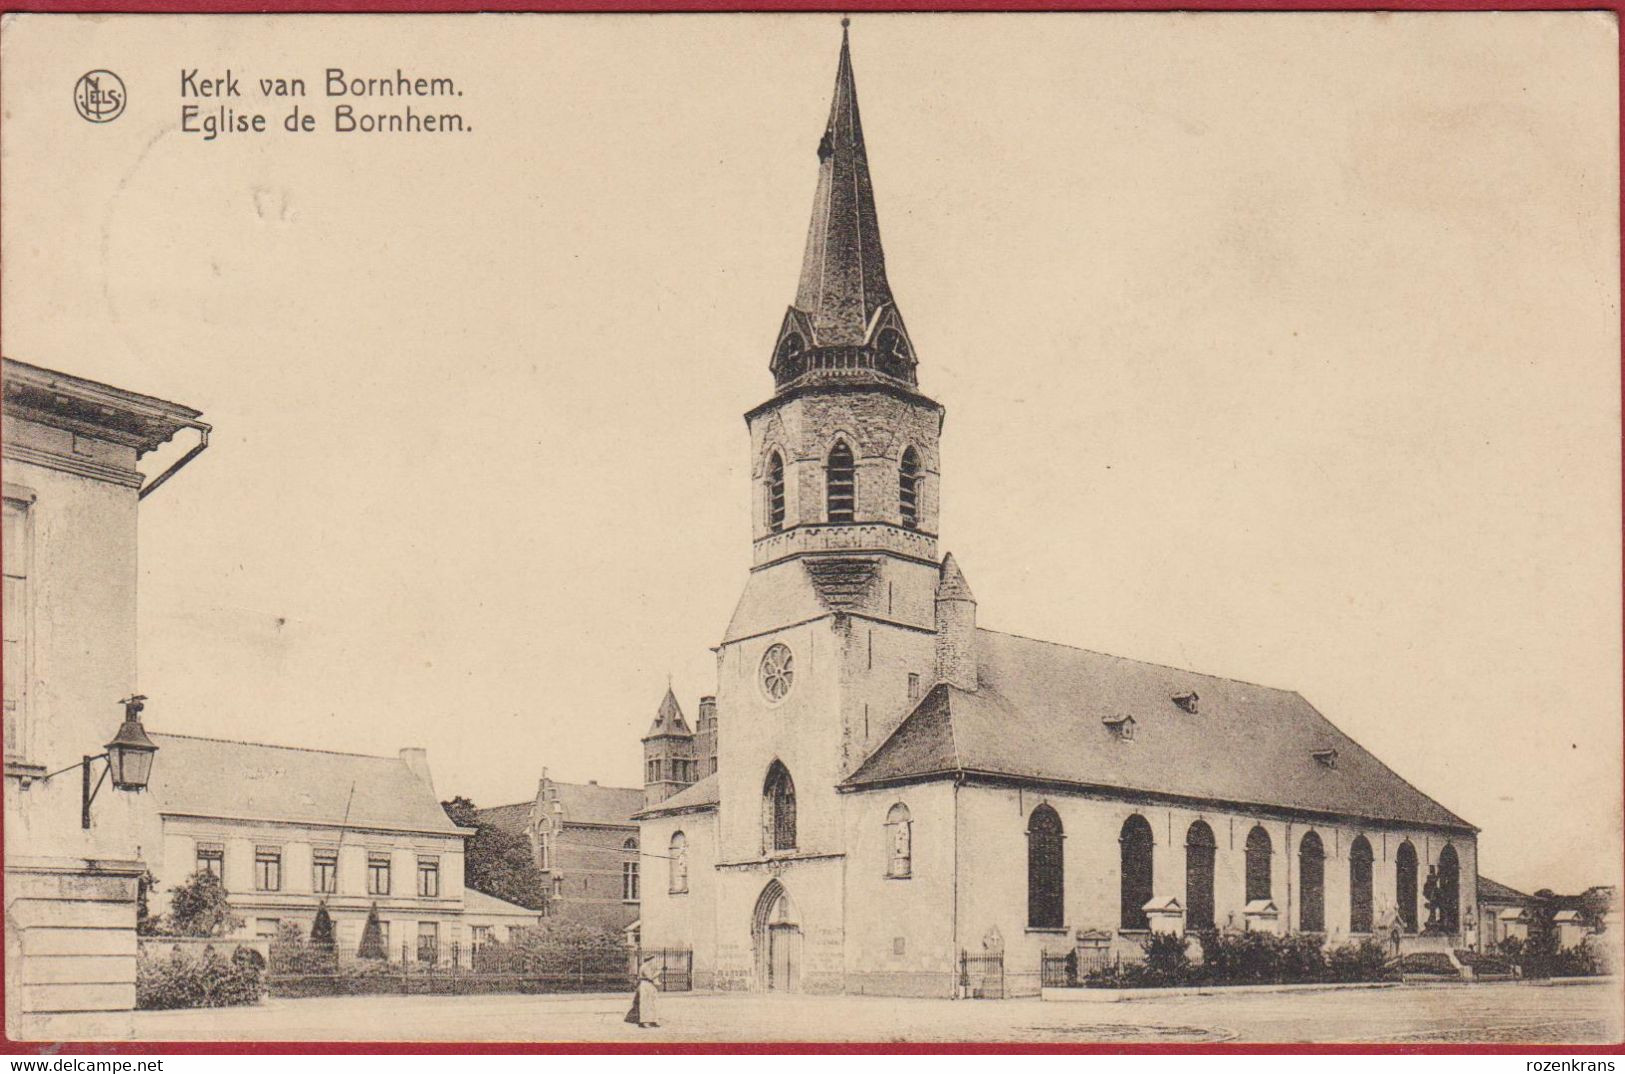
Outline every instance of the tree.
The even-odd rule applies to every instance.
[[[223,936],[242,927],[244,920],[232,913],[225,888],[219,878],[207,871],[199,871],[175,889],[172,895],[168,930],[177,935],[208,937]]]
[[[388,955],[383,938],[377,903],[374,902],[369,910],[357,956],[362,959],[387,960]]]
[[[464,862],[464,886],[529,909],[545,911],[547,900],[547,881],[535,864],[530,844],[525,836],[482,821],[477,817],[477,808],[471,800],[459,796],[441,804],[449,818],[459,826],[476,829],[475,834],[467,840]]]
[[[333,923],[323,898],[319,904],[311,929],[309,942],[314,947],[331,951],[334,947],[335,943]]]

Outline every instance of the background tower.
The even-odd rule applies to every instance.
[[[697,781],[695,757],[695,738],[672,691],[669,686],[649,730],[642,740],[645,760],[645,806],[653,806]]]

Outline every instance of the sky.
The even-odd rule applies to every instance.
[[[797,280],[841,30],[834,16],[20,17],[0,29],[0,261],[6,355],[199,407],[216,430],[209,450],[141,506],[140,681],[153,729],[369,753],[426,747],[439,792],[491,805],[530,797],[538,776],[636,785],[643,735],[670,680],[691,719],[749,562],[748,440],[741,414],[770,395],[769,350]],[[944,404],[942,538],[975,589],[984,626],[1295,690],[1404,777],[1480,828],[1482,872],[1526,890],[1619,881],[1621,813],[1620,474],[1616,27],[1605,13],[1453,15],[863,15],[852,19],[852,50],[891,286],[918,350],[922,389]],[[371,136],[332,132],[324,70],[450,77],[463,96],[412,106],[464,115],[463,133]],[[273,130],[205,140],[182,125],[181,72],[230,68]],[[116,122],[89,125],[71,113],[70,87],[92,67],[118,72],[130,101]],[[254,79],[303,76],[321,131],[281,132],[290,101],[259,98]],[[401,108],[387,98],[352,101],[358,112]]]

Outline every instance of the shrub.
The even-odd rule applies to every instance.
[[[1187,941],[1185,935],[1169,933],[1154,933],[1142,942],[1142,949],[1146,956],[1145,967],[1151,977],[1172,984],[1188,980],[1191,976],[1191,965],[1187,950]]]
[[[1389,976],[1387,972],[1388,955],[1384,945],[1374,940],[1367,939],[1333,948],[1326,958],[1326,972],[1329,980],[1341,982],[1357,982],[1380,981]]]
[[[324,899],[319,902],[318,908],[311,928],[309,943],[313,948],[330,951],[335,947],[334,926]]]
[[[191,956],[177,944],[166,956],[142,952],[137,965],[137,1007],[143,1009],[164,1009],[235,1006],[258,1003],[264,992],[264,979],[260,968],[253,963],[258,953],[238,947],[229,960],[222,958],[212,945],[207,945],[199,956]]]
[[[204,937],[220,937],[241,928],[245,922],[230,909],[226,891],[220,879],[207,871],[199,871],[175,889],[171,898],[171,910],[165,923],[167,930],[176,935]]]
[[[293,975],[329,974],[335,972],[337,965],[336,952],[332,945],[318,946],[306,942],[302,928],[296,922],[286,921],[280,924],[270,946],[269,970],[273,976]]]
[[[1321,937],[1305,934],[1292,934],[1281,938],[1280,973],[1282,981],[1297,983],[1324,980],[1327,968],[1326,954]]]
[[[629,952],[616,934],[606,930],[550,918],[543,925],[518,931],[507,943],[488,941],[474,954],[473,966],[475,973],[527,977],[537,989],[562,990],[624,987],[628,982]]]
[[[1152,936],[1141,945],[1147,956],[1144,963],[1113,966],[1088,974],[1083,982],[1090,987],[1151,987],[1193,984],[1223,986],[1268,983],[1314,983],[1380,981],[1392,976],[1382,944],[1367,939],[1325,951],[1318,937],[1298,934],[1283,936],[1259,931],[1213,932],[1200,933],[1202,963],[1193,965],[1185,955],[1184,937],[1169,935]]]
[[[1255,931],[1238,932],[1209,932],[1201,936],[1205,977],[1216,983],[1264,983],[1281,979],[1282,948],[1281,938],[1271,933]]]
[[[367,917],[357,955],[359,959],[387,961],[388,953],[385,947],[377,904],[373,902]]]

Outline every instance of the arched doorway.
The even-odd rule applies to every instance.
[[[758,987],[764,990],[792,992],[799,991],[799,973],[801,961],[801,933],[798,916],[788,895],[778,880],[770,880],[757,900],[752,929]]]

